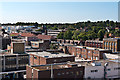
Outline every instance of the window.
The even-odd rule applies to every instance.
[[[64,75],[66,73],[61,73]]]
[[[116,67],[118,68],[114,68],[114,70],[120,70],[120,67]]]
[[[108,46],[108,42],[106,42],[106,46]]]
[[[90,53],[90,51],[87,52]]]
[[[96,54],[95,50],[93,53]]]
[[[98,72],[98,70],[91,70],[91,72]]]
[[[87,57],[90,58],[90,56]]]
[[[76,75],[79,75],[79,72],[77,70]]]
[[[35,57],[34,55],[34,59],[37,59],[36,55]]]
[[[66,74],[69,74],[69,72],[66,72]]]
[[[83,52],[86,52],[84,49]]]
[[[73,72],[70,73],[73,74]]]
[[[82,54],[81,57],[82,58],[83,58]]]
[[[57,75],[61,75],[59,72]]]
[[[112,69],[107,69],[107,71],[110,71]]]

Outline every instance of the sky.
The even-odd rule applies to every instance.
[[[117,21],[118,19],[118,2],[0,2],[0,23],[8,23],[25,22],[30,22],[47,23],[73,23],[83,21],[89,21],[87,20],[93,21],[110,20]]]

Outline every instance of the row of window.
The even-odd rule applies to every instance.
[[[63,75],[71,75],[69,74],[74,75],[72,74],[76,75],[79,75],[83,73],[82,71],[78,71],[74,72],[70,71],[72,72],[69,72],[57,73],[58,76]]]

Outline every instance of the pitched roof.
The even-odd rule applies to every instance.
[[[11,33],[10,36],[16,36],[20,35],[24,37],[31,37],[36,36],[34,34],[30,33]]]
[[[43,35],[39,34],[37,37],[39,38],[37,39],[49,40],[50,40],[54,37],[53,36],[47,35]]]

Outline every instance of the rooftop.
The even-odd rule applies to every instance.
[[[38,36],[37,34],[38,39],[49,40],[51,40],[53,37],[49,35],[43,35],[39,34]]]
[[[28,52],[28,54],[31,54],[42,57],[49,58],[62,57],[70,57],[74,55],[70,55],[62,53],[54,53],[46,52],[42,51],[44,52]]]
[[[92,47],[80,46],[75,46],[73,47],[79,48],[83,48],[92,50],[105,51],[110,51],[112,50],[106,49],[96,48]]]
[[[120,40],[120,38],[105,38],[102,40],[106,40],[113,41]]]
[[[51,68],[54,69],[58,69],[67,68],[71,68],[73,66],[77,66],[78,67],[83,66],[87,67],[90,66],[94,66],[92,67],[97,66],[95,67],[99,66],[97,67],[102,66],[104,67],[107,62],[108,66],[110,63],[110,65],[114,65],[114,63],[117,63],[117,65],[119,61],[113,60],[101,60],[99,61],[94,61],[96,62],[89,61],[85,61],[75,62],[71,62],[59,63],[53,64],[39,65],[35,65],[31,66],[32,68],[37,70],[38,71],[51,70]]]

